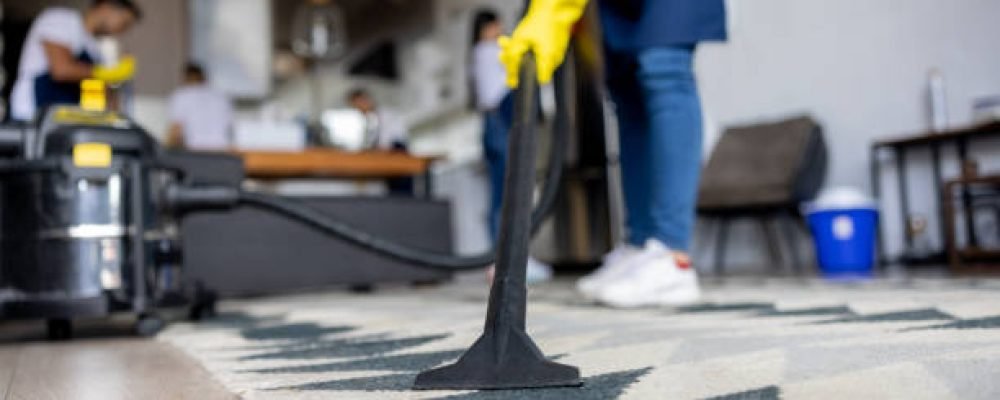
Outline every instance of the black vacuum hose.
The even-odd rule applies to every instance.
[[[461,271],[481,268],[494,263],[496,252],[494,248],[484,254],[472,256],[458,256],[427,251],[400,244],[374,235],[332,218],[313,208],[291,200],[271,195],[244,191],[239,194],[239,203],[274,212],[303,223],[334,237],[375,252],[383,254],[420,267],[450,271]],[[550,144],[550,156],[545,174],[545,181],[540,199],[532,213],[532,235],[539,229],[554,205],[561,181],[569,132],[573,129],[573,117],[571,113],[576,111],[575,80],[572,60],[557,75],[557,99],[558,107],[553,138]],[[536,129],[538,112],[536,107],[537,87],[533,70],[526,74],[533,79],[522,81],[522,88],[515,94],[520,97],[519,105],[528,105],[527,109],[517,109],[514,129]],[[508,157],[523,157],[524,155],[511,153]]]
[[[241,192],[240,203],[277,213],[310,226],[334,237],[375,252],[383,254],[417,266],[450,271],[457,271],[481,268],[494,263],[494,251],[478,256],[462,257],[431,252],[410,247],[376,236],[337,220],[308,206],[302,205],[288,199],[266,194],[250,192]]]

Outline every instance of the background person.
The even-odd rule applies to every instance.
[[[358,88],[351,91],[348,95],[347,100],[351,107],[365,115],[368,125],[367,129],[368,133],[365,147],[369,149],[387,151],[399,151],[406,152],[408,148],[408,128],[395,113],[379,106],[367,90]]]
[[[185,69],[183,86],[174,92],[170,100],[170,114],[171,122],[167,142],[168,147],[183,148],[196,151],[224,151],[233,147],[232,138],[233,117],[234,113],[231,100],[222,92],[210,86],[203,68],[195,64],[189,64]]]
[[[390,110],[378,106],[371,94],[367,90],[358,88],[349,92],[347,100],[351,107],[360,112],[365,116],[367,123],[367,135],[364,148],[381,151],[408,152],[408,139],[409,133],[408,128],[398,116]],[[414,180],[409,177],[399,177],[385,180],[390,196],[413,196],[415,192]]]
[[[627,241],[606,256],[602,268],[578,282],[578,288],[585,296],[614,307],[634,307],[683,304],[696,301],[700,295],[698,280],[689,258],[702,153],[702,122],[701,105],[693,68],[695,49],[699,41],[727,39],[724,0],[596,0],[600,11],[607,65],[607,86],[616,107],[620,134],[622,178],[626,205]],[[539,81],[547,83],[564,59],[573,27],[583,14],[588,0],[533,0],[526,15],[510,38],[501,38],[502,60],[507,68],[509,85],[518,86],[518,69],[523,55],[530,50],[536,55]]]
[[[143,17],[140,8],[130,0],[96,0],[83,12],[68,8],[50,8],[42,12],[33,22],[21,54],[18,76],[11,97],[11,111],[13,120],[32,121],[38,111],[56,104],[78,104],[80,99],[80,82],[92,78],[115,84],[130,80],[135,72],[135,59],[128,56],[124,57],[114,66],[102,66],[96,38],[121,36]]]

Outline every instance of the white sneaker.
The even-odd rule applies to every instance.
[[[540,261],[533,257],[529,256],[527,264],[526,283],[530,285],[533,284],[544,283],[552,280],[554,276],[554,272],[552,267]],[[486,277],[487,283],[492,284],[495,277],[496,270],[495,265],[487,268],[486,271]]]
[[[535,284],[547,282],[553,280],[554,273],[553,268],[549,265],[542,262],[533,257],[529,257],[527,265],[527,275],[526,282],[529,284]]]
[[[639,249],[628,244],[622,244],[617,246],[609,253],[604,256],[602,260],[602,266],[592,273],[578,280],[576,286],[577,290],[588,300],[596,300],[597,295],[604,284],[611,280],[626,269],[632,259],[640,253]]]
[[[640,254],[627,268],[624,272],[602,286],[596,299],[603,304],[616,308],[634,308],[654,306],[672,306],[687,305],[698,301],[701,295],[697,275],[694,269],[687,265],[679,266],[676,258],[672,251],[657,240],[650,240]]]

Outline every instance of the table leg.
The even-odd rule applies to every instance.
[[[968,247],[974,248],[978,248],[979,244],[974,225],[974,216],[972,210],[972,196],[969,185],[963,183],[961,188],[962,194],[962,204],[964,215],[966,232],[968,243]],[[964,175],[965,166],[968,161],[968,145],[967,140],[963,139],[958,141],[957,146],[961,174]]]
[[[945,241],[946,232],[945,221],[945,208],[943,204],[943,185],[944,179],[941,164],[941,154],[940,143],[936,142],[931,145],[932,165],[934,176],[934,190],[938,215],[939,235],[939,240]]]
[[[425,173],[421,175],[419,180],[422,192],[423,198],[428,199],[434,199],[434,190],[433,173],[429,168]]]
[[[880,147],[874,146],[870,152],[870,174],[872,194],[877,206],[881,209],[881,170],[879,162],[879,157]],[[876,261],[879,267],[886,267],[885,242],[882,226],[877,227],[877,248]]]
[[[942,224],[945,229],[945,243],[948,259],[949,266],[953,272],[961,266],[961,260],[955,238],[955,214],[953,194],[953,188],[954,184],[946,184],[941,199],[945,214]]]
[[[901,223],[905,240],[904,257],[913,249],[913,238],[911,230],[909,229],[910,209],[908,190],[908,182],[906,178],[906,149],[899,147],[896,151],[897,180],[901,209]]]

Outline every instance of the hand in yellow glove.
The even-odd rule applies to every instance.
[[[532,0],[528,12],[510,37],[501,37],[499,42],[501,49],[500,61],[506,66],[509,87],[516,88],[519,84],[519,69],[523,57],[528,51],[532,51],[536,58],[538,78],[540,83],[545,84],[551,81],[556,70],[564,61],[574,25],[584,13],[588,0]]]
[[[99,80],[112,84],[116,84],[128,81],[134,77],[136,70],[136,59],[132,56],[125,56],[115,65],[110,67],[100,66],[95,66],[92,72],[93,78]]]

